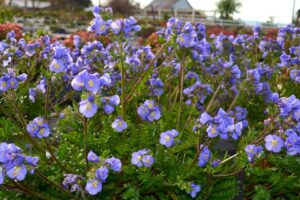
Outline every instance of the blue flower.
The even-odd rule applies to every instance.
[[[281,137],[280,137],[276,135],[267,135],[265,138],[265,146],[268,151],[271,151],[275,153],[279,153],[284,145],[284,143]]]
[[[3,184],[5,176],[4,167],[2,166],[0,166],[0,185]]]
[[[121,117],[117,117],[117,119],[112,123],[112,127],[115,131],[120,132],[121,132],[126,129],[128,125],[127,124]]]
[[[97,155],[92,151],[90,151],[87,156],[87,158],[89,162],[93,162],[96,163],[100,161],[99,156]]]
[[[108,167],[102,166],[96,170],[96,177],[100,180],[102,181],[100,182],[105,182],[108,176],[109,172],[110,171],[106,168]]]
[[[11,179],[15,179],[19,181],[23,181],[24,180],[27,173],[27,170],[24,164],[20,165],[17,165],[13,167],[12,168],[7,170],[7,176]]]
[[[105,163],[108,164],[110,169],[117,172],[120,172],[122,167],[122,163],[121,163],[120,159],[113,157],[107,159],[106,158]]]
[[[1,77],[0,80],[0,91],[3,91],[4,92],[8,90],[9,88],[9,82],[8,84],[9,79],[4,77]]]
[[[200,167],[204,167],[210,159],[211,157],[211,153],[207,146],[205,146],[200,153],[198,159],[198,164]],[[202,145],[199,147],[202,148]]]
[[[95,17],[92,21],[89,27],[88,26],[88,31],[93,32],[94,32],[98,35],[106,34],[109,26],[108,27],[108,23],[105,21],[99,16],[95,16]]]
[[[243,127],[243,122],[240,122],[236,124],[235,123],[234,128],[232,132],[232,137],[235,141],[236,140],[241,136],[241,134]]]
[[[218,136],[219,135],[219,131],[217,126],[213,124],[210,124],[207,129],[206,132],[207,130],[208,136],[208,137],[213,138]]]
[[[100,80],[97,76],[97,74],[88,74],[85,76],[84,83],[86,90],[91,91],[89,92],[93,92],[95,93],[99,91],[100,87]]]
[[[198,195],[196,194],[201,191],[201,186],[193,183],[191,185],[191,190],[190,194],[192,198],[194,198]]]
[[[145,167],[151,167],[153,165],[154,161],[153,156],[151,155],[145,155],[142,157],[142,161]]]
[[[81,187],[77,184],[79,184],[79,181],[83,179],[83,177],[75,174],[66,174],[64,175],[65,177],[62,184],[64,188],[68,189],[71,185],[70,192],[79,191],[81,190]]]
[[[217,159],[215,161],[214,159],[211,163],[211,165],[214,169],[215,167],[216,169],[217,165],[218,167],[221,162],[221,160]]]
[[[199,120],[201,124],[205,124],[211,121],[212,119],[212,118],[207,112],[203,112],[200,117],[200,120]]]
[[[91,95],[90,95],[87,100],[83,100],[80,102],[79,103],[79,109],[80,113],[82,113],[85,117],[89,118],[93,117],[96,113],[98,108],[97,104],[94,103],[94,97]]]
[[[108,97],[104,97],[102,98],[102,102],[104,105],[103,110],[104,108],[104,112],[107,114],[110,114],[116,109],[113,107],[119,105],[120,101],[120,97],[117,95],[113,95],[115,96]]]
[[[85,82],[87,75],[88,77],[88,72],[85,70],[84,70],[81,72],[76,76],[75,77],[72,81],[71,84],[74,89],[78,91],[80,91],[84,88],[85,84],[86,80]]]
[[[249,162],[253,162],[255,160],[255,156],[259,155],[263,150],[262,146],[258,146],[250,144],[251,145],[247,145],[244,150],[245,150],[246,153],[248,158]]]
[[[98,180],[94,178],[95,179],[90,179],[87,183],[85,189],[90,195],[95,195],[101,191],[102,189],[102,183]]]
[[[295,155],[300,154],[300,138],[297,133],[293,130],[291,129],[287,129],[285,133],[287,136],[285,143],[285,146],[287,150],[287,154],[290,155]]]
[[[58,73],[63,72],[72,61],[73,63],[73,60],[70,54],[68,49],[63,46],[56,46],[54,47],[53,48],[54,52],[50,65],[50,71]]]
[[[170,130],[169,130],[165,132],[161,133],[160,138],[160,144],[161,144],[169,148],[170,147],[175,144],[174,139],[177,135],[178,137],[178,131],[174,129]]]
[[[120,33],[122,29],[122,20],[118,19],[116,20],[111,22],[110,25],[111,31],[114,33],[112,34],[116,34],[116,35]]]

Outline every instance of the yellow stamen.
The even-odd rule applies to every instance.
[[[91,80],[89,80],[88,83],[89,87],[93,87],[94,86],[94,82]]]
[[[92,106],[91,103],[87,103],[86,106],[86,110],[88,111],[92,110]]]
[[[95,188],[97,188],[98,184],[98,180],[97,182],[96,180],[92,182],[92,186]]]
[[[278,142],[277,140],[273,139],[272,142],[272,146],[277,146]]]
[[[13,171],[13,176],[15,177],[19,174],[20,170],[20,167],[18,166],[16,166]]]

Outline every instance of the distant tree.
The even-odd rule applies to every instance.
[[[110,0],[109,3],[109,5],[115,13],[119,13],[124,15],[127,16],[134,14],[134,13],[138,7],[139,9],[139,4],[134,3],[132,0]]]
[[[222,19],[232,19],[232,15],[235,13],[239,12],[239,8],[243,5],[237,0],[220,0],[217,4],[218,12],[219,12],[221,16],[219,17]]]
[[[77,6],[82,7],[89,7],[91,4],[91,0],[73,0],[74,2],[74,4],[75,2]]]
[[[51,7],[54,9],[63,9],[76,8],[80,8],[89,7],[91,4],[91,0],[62,0],[64,1],[60,0],[50,0]]]

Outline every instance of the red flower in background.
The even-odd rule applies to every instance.
[[[4,24],[0,24],[0,40],[1,40],[5,39],[8,32],[13,31],[15,32],[16,36],[16,38],[21,38],[22,36],[22,27],[20,25],[12,23],[6,23]]]

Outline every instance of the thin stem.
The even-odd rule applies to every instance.
[[[45,196],[44,195],[34,191],[29,188],[25,187],[21,182],[13,182],[14,185],[18,188],[23,191],[27,194],[34,197],[39,198],[37,199],[50,200],[54,198],[50,198]]]
[[[126,96],[125,101],[127,104],[131,99],[133,98],[131,98],[133,94],[142,80],[143,80],[147,73],[150,69],[151,67],[162,52],[165,47],[167,46],[168,42],[167,40],[167,42],[163,44],[156,54],[155,56],[150,62],[147,69],[143,71],[143,72],[135,84],[132,88],[128,95]]]
[[[67,195],[72,199],[79,199],[77,198],[67,190],[62,187],[56,183],[47,178],[42,172],[37,169],[35,169],[36,174],[48,183],[55,187],[59,190]]]
[[[49,143],[45,137],[44,139],[45,143],[47,148],[49,151],[52,158],[59,166],[62,170],[63,171],[68,173],[70,171],[68,170],[67,170],[65,166],[58,160],[53,151],[50,144]]]
[[[234,172],[226,174],[217,174],[211,176],[213,177],[224,177],[233,176],[239,173],[244,169],[242,168]]]
[[[175,89],[175,95],[173,101],[173,102],[171,105],[170,103],[172,110],[176,102],[178,97],[179,89],[177,86]]]
[[[85,116],[84,119],[84,149],[85,165],[85,170],[87,175],[89,169],[88,164],[88,157],[87,159],[88,151],[88,120]]]
[[[13,107],[18,116],[20,122],[23,130],[24,135],[25,135],[32,144],[38,151],[43,152],[43,148],[41,148],[39,144],[30,136],[26,129],[27,124],[26,123],[25,119],[16,101],[16,98],[14,92],[11,92],[11,95],[13,103]]]
[[[231,110],[235,104],[238,98],[239,94],[240,93],[237,93],[234,99],[228,109],[227,112]]]
[[[208,105],[206,109],[206,112],[208,112],[211,106],[217,95],[217,94],[219,91],[222,85],[223,84],[219,84],[213,96]]]
[[[200,154],[206,145],[207,144],[209,143],[209,140],[207,139],[204,144],[203,144],[201,148],[198,148],[201,142],[200,135],[199,138],[197,148],[198,150],[194,158],[193,159],[192,163],[191,163],[187,169],[187,172],[190,171],[190,170],[196,162]]]
[[[237,153],[229,157],[222,161],[219,165],[223,164],[228,161],[238,156],[240,153]]]
[[[121,114],[123,119],[125,119],[125,105],[124,107],[125,99],[125,76],[124,61],[124,57],[123,46],[122,42],[119,42],[119,44],[120,52],[119,52],[121,56],[120,62],[121,68],[121,77],[122,75],[121,80]]]
[[[49,104],[49,99],[51,86],[51,82],[49,80],[46,91],[45,104],[45,109],[44,107],[45,111],[45,120],[48,121]]]
[[[15,186],[5,184],[1,184],[0,187],[1,188],[5,189],[3,190],[8,190],[13,191],[27,195],[31,195],[29,194],[25,191],[24,191],[19,188],[18,188]]]
[[[182,60],[180,68],[179,82],[180,86],[179,91],[179,107],[177,116],[176,129],[178,130],[179,123],[181,114],[182,107],[183,93],[183,88],[184,76],[185,62],[185,58],[182,58]]]

